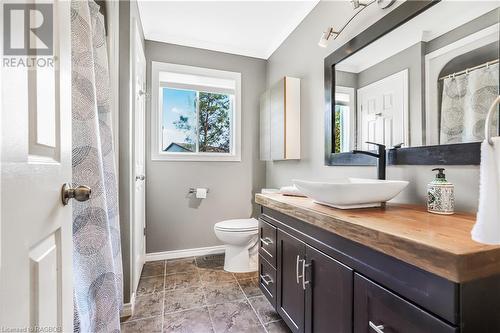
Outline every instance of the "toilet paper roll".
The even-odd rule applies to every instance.
[[[205,188],[197,188],[196,191],[196,198],[201,199],[205,199],[207,196],[207,189]]]

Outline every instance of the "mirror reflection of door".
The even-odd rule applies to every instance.
[[[381,143],[389,147],[402,143],[408,145],[408,70],[406,69],[397,73],[363,87],[357,90],[359,119],[358,147],[364,150],[370,149],[367,141]]]

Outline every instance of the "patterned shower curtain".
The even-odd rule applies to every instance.
[[[499,82],[498,75],[499,63],[475,70],[467,74],[444,79],[443,88],[441,109],[440,144],[449,144],[465,142],[478,142],[484,140],[484,128],[486,115],[489,107],[498,94],[498,88]],[[497,118],[492,123],[492,133],[495,133],[498,125]]]
[[[119,314],[122,304],[122,270],[116,172],[115,166],[110,114],[110,92],[107,51],[104,21],[97,4],[92,1],[72,0],[71,7],[72,48],[72,101],[73,147],[72,156],[73,186],[88,185],[92,188],[91,200],[84,202],[73,201],[73,247],[75,332],[120,332]]]

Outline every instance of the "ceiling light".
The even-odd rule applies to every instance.
[[[321,47],[327,47],[328,43],[333,35],[333,39],[336,39],[353,19],[366,8],[375,2],[377,2],[378,6],[383,9],[390,7],[396,0],[372,0],[366,3],[362,2],[359,0],[351,0],[352,5],[355,10],[361,8],[353,14],[344,25],[340,30],[336,31],[333,27],[329,27],[325,32],[323,32],[322,36],[318,44]]]
[[[333,39],[334,39],[338,36],[338,32],[335,31],[333,27],[329,27],[325,32],[323,32],[322,36],[318,43],[319,46],[322,47],[327,47],[328,45],[329,40],[333,35]]]
[[[356,9],[360,7],[360,6],[365,7],[368,5],[364,3],[363,3],[358,0],[351,0],[351,2],[353,6],[354,9]]]

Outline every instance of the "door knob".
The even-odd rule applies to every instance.
[[[61,198],[63,205],[67,205],[69,201],[69,199],[74,199],[81,202],[89,200],[92,192],[90,187],[83,185],[74,188],[73,189],[69,183],[65,183],[62,187],[61,192]]]
[[[135,178],[136,182],[138,180],[145,180],[145,175],[137,175]]]

